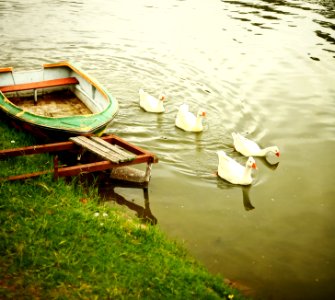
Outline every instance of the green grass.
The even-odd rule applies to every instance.
[[[102,205],[98,195],[97,188],[93,185],[89,188],[77,180],[67,183],[63,180],[53,181],[51,175],[45,175],[41,177],[20,182],[0,182],[0,299],[245,299],[237,291],[225,285],[222,277],[213,275],[193,259],[181,245],[166,238],[157,226],[145,225],[130,215],[122,208],[113,208]],[[43,168],[49,169],[52,159],[49,155],[36,155],[0,161],[0,177],[39,170]],[[7,127],[4,123],[0,122],[0,149],[33,144],[34,139]]]

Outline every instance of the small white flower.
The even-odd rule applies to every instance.
[[[97,212],[93,214],[95,215],[93,216],[98,217],[99,216],[99,212]]]
[[[108,215],[108,214],[104,212],[103,215],[103,217],[107,217]]]
[[[15,142],[15,140],[11,140],[11,143],[14,144]]]

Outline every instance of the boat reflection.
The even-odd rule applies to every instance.
[[[154,225],[157,224],[157,219],[152,213],[150,208],[148,188],[142,187],[127,183],[116,183],[110,181],[107,185],[105,181],[104,184],[99,186],[99,193],[101,197],[105,201],[112,201],[120,205],[124,205],[136,213],[136,215],[142,222],[147,223]],[[139,188],[143,190],[144,206],[142,206],[132,201],[126,199],[126,198],[115,191],[115,189],[119,187],[128,188],[135,188],[139,189]]]

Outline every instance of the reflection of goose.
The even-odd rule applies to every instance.
[[[234,188],[241,188],[242,192],[242,197],[244,209],[247,211],[253,210],[255,208],[251,202],[250,195],[250,193],[251,185],[245,185],[239,186],[233,185],[225,181],[222,180],[221,181],[219,177],[217,180],[217,184],[218,188],[226,190]]]
[[[142,89],[139,90],[140,105],[145,111],[149,112],[160,113],[165,111],[164,107],[163,102],[165,98],[163,95],[160,95],[159,99],[156,98],[150,95]]]
[[[243,155],[248,157],[251,156],[265,156],[270,153],[274,154],[278,157],[281,155],[277,146],[273,146],[262,149],[259,147],[257,143],[244,137],[238,133],[232,133],[234,144],[235,149]]]
[[[260,160],[265,166],[271,170],[276,170],[278,168],[279,164],[278,158],[274,156],[270,156],[266,157],[262,157]]]
[[[222,150],[217,152],[219,158],[218,171],[218,175],[222,178],[234,184],[247,185],[252,184],[252,176],[251,178],[252,168],[256,170],[256,165],[255,161],[251,156],[247,161],[245,167],[226,155],[226,153]]]
[[[250,186],[244,186],[242,187],[243,203],[244,207],[247,211],[251,210],[255,208],[252,204],[250,200],[249,194],[250,188]]]
[[[206,116],[206,112],[200,109],[197,114],[197,116],[196,117],[193,113],[189,112],[189,108],[187,104],[182,104],[179,109],[176,117],[175,124],[178,127],[184,130],[184,131],[195,132],[200,132],[203,130],[203,126],[202,121],[204,116],[205,117]]]

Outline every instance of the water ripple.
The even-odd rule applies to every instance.
[[[226,262],[236,255],[231,267],[218,263],[212,268],[219,272],[222,265],[231,273],[268,251],[274,269],[279,254],[271,256],[273,245],[279,240],[285,244],[294,224],[304,219],[307,225],[311,218],[300,218],[300,213],[305,210],[312,215],[315,224],[329,225],[333,217],[330,213],[334,193],[332,160],[335,138],[334,107],[335,5],[333,0],[309,0],[169,1],[164,2],[115,0],[77,1],[54,0],[0,1],[1,66],[12,66],[16,69],[29,69],[45,63],[67,59],[76,63],[100,81],[119,100],[120,110],[108,131],[157,154],[160,161],[153,182],[155,205],[166,201],[177,207],[181,199],[200,211],[197,217],[185,218],[185,226],[178,226],[181,231],[186,225],[205,229],[201,239],[221,237],[222,212],[227,212],[225,226],[232,224],[234,230],[225,229],[224,236],[229,237],[237,243],[234,254],[221,253],[220,258]],[[215,177],[218,161],[216,151],[222,149],[244,165],[246,158],[233,150],[231,133],[236,130],[258,142],[261,146],[278,145],[283,154],[278,168],[269,167],[262,159],[257,159],[258,167],[251,193],[252,202],[244,201],[246,209],[258,208],[245,215],[239,200],[250,192]],[[296,277],[306,280],[303,285],[306,291],[315,281],[308,278],[317,272],[309,266],[321,266],[315,258],[325,256],[313,252],[315,239],[326,228],[316,227],[315,236],[305,233],[302,238],[303,246],[296,248],[297,256],[292,256],[293,266],[301,259],[314,262],[297,268],[302,270]],[[207,112],[202,133],[189,133],[176,128],[174,123],[178,108],[183,102],[187,102],[194,113],[201,107]],[[141,87],[156,96],[163,92],[166,96],[166,112],[160,115],[146,113],[139,106],[138,91]],[[286,272],[290,283],[292,273],[283,271],[279,265],[278,276],[263,278],[269,269],[251,267],[249,274],[262,286],[274,286],[277,291],[292,291],[282,281]],[[236,235],[241,229],[236,230],[236,224],[240,224],[248,235],[253,225],[258,234],[257,239],[250,238],[243,243]],[[263,237],[274,244],[265,249],[257,244],[253,250],[252,241]],[[283,230],[282,215],[292,215],[289,229]],[[325,285],[320,279],[318,294],[313,298],[322,297]],[[168,216],[163,222],[171,222],[171,228],[175,228],[176,218]],[[202,247],[199,255],[207,260],[208,248]],[[323,273],[330,278],[334,269],[330,266]],[[280,298],[281,293],[259,298]],[[310,244],[311,251],[300,251]],[[268,231],[274,235],[273,239],[268,239]],[[334,249],[332,245],[317,249]],[[219,253],[223,249],[213,247]],[[176,187],[178,193],[170,192]],[[260,229],[266,227],[265,235]],[[243,254],[236,257],[237,250]],[[214,230],[208,230],[213,225]]]

